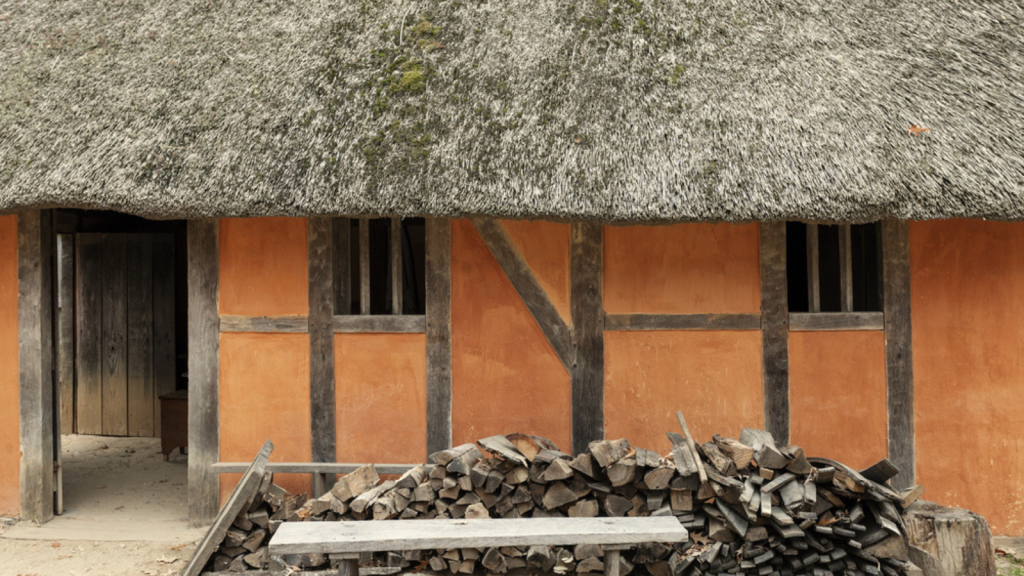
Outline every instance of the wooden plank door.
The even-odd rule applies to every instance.
[[[78,234],[76,243],[77,269],[77,408],[79,433],[124,436],[159,436],[159,395],[174,390],[174,309],[173,236],[160,234]]]

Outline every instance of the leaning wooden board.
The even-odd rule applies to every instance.
[[[242,509],[251,499],[258,489],[264,473],[273,445],[268,439],[263,446],[219,513],[207,533],[197,547],[195,552],[189,562],[179,574],[179,576],[198,576],[212,555],[218,548],[223,540],[227,531]]]
[[[651,542],[680,542],[687,539],[687,531],[674,516],[659,517],[632,517],[556,518],[393,520],[378,522],[301,522],[281,524],[269,544],[269,554],[274,555],[311,553],[338,554],[364,552],[516,546],[593,544],[598,545],[624,545]]]

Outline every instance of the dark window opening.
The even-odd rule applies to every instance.
[[[880,227],[878,223],[858,225],[824,225],[789,222],[787,226],[787,276],[789,311],[794,312],[882,312],[882,285]]]
[[[423,315],[425,310],[425,221],[421,218],[385,218],[363,219],[336,218],[333,223],[334,253],[334,277],[335,315]]]

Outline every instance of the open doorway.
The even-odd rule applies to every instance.
[[[113,212],[57,209],[53,214],[56,237],[55,336],[58,393],[55,397],[55,451],[58,455],[55,508],[62,521],[84,522],[115,532],[168,522],[187,522],[187,409],[187,319],[186,221],[155,221]],[[174,442],[165,447],[162,437]]]

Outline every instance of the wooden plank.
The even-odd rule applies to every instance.
[[[308,522],[282,523],[268,545],[270,554],[316,553],[331,554],[361,552],[494,547],[505,546],[560,546],[576,544],[609,545],[637,544],[651,542],[681,542],[687,538],[687,530],[672,516],[656,517],[576,518],[531,518],[501,519],[473,522],[460,519],[396,520],[385,522]]]
[[[59,283],[58,354],[60,401],[60,431],[64,434],[76,433],[75,420],[75,256],[75,237],[70,234],[61,234],[57,239],[59,246]]]
[[[603,226],[596,223],[573,223],[570,232],[570,279],[571,317],[574,328],[571,334],[575,351],[575,360],[569,362],[571,378],[572,410],[572,448],[574,455],[585,452],[589,443],[604,438],[604,343],[605,317],[603,307]]]
[[[393,217],[390,221],[391,244],[390,242],[392,290],[392,313],[400,316],[403,312],[403,271],[402,248],[402,227],[401,218]]]
[[[370,269],[370,220],[362,217],[359,221],[358,231],[359,235],[359,258],[360,280],[360,313],[368,316],[371,312]]]
[[[311,217],[308,221],[307,231],[308,256],[310,375],[311,458],[315,462],[332,462],[336,459],[335,396],[335,372],[333,310],[333,248],[331,219],[324,217]],[[333,486],[333,478],[328,478],[328,484]],[[313,493],[314,498],[321,495]]]
[[[840,268],[840,286],[841,312],[853,312],[854,308],[853,285],[853,263],[852,246],[851,225],[845,224],[839,226],[839,246]]]
[[[77,381],[77,433],[97,435],[102,433],[102,340],[101,333],[102,303],[102,237],[98,234],[77,234],[76,238],[77,306],[76,331]]]
[[[208,525],[215,517],[219,507],[219,478],[209,467],[219,459],[218,378],[219,327],[218,308],[219,260],[219,222],[212,220],[190,220],[187,225],[188,267],[188,327],[189,355],[188,434],[189,452],[188,465],[189,519],[192,526]]]
[[[333,248],[332,252],[334,260],[333,271],[333,281],[335,302],[333,314],[351,314],[352,294],[351,269],[351,220],[347,218],[332,218]]]
[[[736,314],[611,314],[605,316],[605,331],[683,330],[761,330],[761,314]]]
[[[426,329],[426,315],[418,315],[390,316],[385,315],[367,316],[342,315],[333,317],[333,332],[338,333],[423,333]]]
[[[155,400],[155,389],[153,379],[153,259],[151,234],[132,234],[127,236],[127,376],[128,436],[158,436],[155,432],[153,416]]]
[[[879,331],[884,329],[884,314],[880,312],[849,312],[829,313],[789,313],[789,331],[845,331],[856,330]]]
[[[19,428],[21,459],[19,483],[21,519],[44,523],[54,515],[54,393],[55,389],[53,333],[53,288],[54,248],[51,217],[49,211],[28,211],[19,214],[17,228],[18,262]]]
[[[821,308],[820,287],[820,266],[819,249],[818,224],[806,224],[807,240],[808,290],[809,312],[820,312]]]
[[[272,462],[267,464],[266,471],[278,474],[310,474],[315,473],[338,474],[349,474],[366,465],[365,463],[310,462]],[[379,474],[386,475],[401,475],[418,466],[423,466],[428,473],[434,466],[433,464],[374,464],[375,471]],[[212,465],[212,470],[219,474],[244,472],[250,464],[245,462],[219,462]]]
[[[572,372],[573,360],[573,338],[572,334],[534,275],[532,271],[501,224],[494,219],[473,218],[472,222],[477,231],[523,301],[567,371]]]
[[[427,413],[427,454],[451,447],[452,350],[451,341],[451,234],[450,221],[446,219],[428,218],[425,222],[425,314]]]
[[[883,302],[885,323],[889,460],[901,471],[892,481],[894,487],[902,489],[914,484],[915,475],[914,387],[911,336],[911,318],[909,244],[908,225],[906,221],[886,220],[882,222],[883,276],[884,287]]]
[[[260,316],[256,317],[250,316],[222,315],[219,319],[219,332],[283,333],[307,333],[309,329],[309,320],[307,316],[296,315],[278,316]]]
[[[154,400],[152,408],[155,432],[161,431],[160,408],[159,396],[175,391],[177,378],[175,313],[175,255],[174,236],[170,234],[154,234],[153,239],[153,366]]]
[[[128,399],[127,372],[128,362],[127,339],[127,238],[125,234],[104,234],[102,242],[102,267],[103,281],[102,304],[103,308],[101,326],[103,347],[102,354],[102,422],[103,434],[123,436],[128,434]]]
[[[178,576],[198,576],[212,555],[220,546],[228,529],[246,504],[250,502],[259,488],[269,456],[273,448],[273,444],[268,439],[260,450],[229,497],[223,508],[214,520],[210,528],[197,546],[190,560],[182,570]]]
[[[760,264],[762,329],[764,421],[766,428],[782,446],[789,443],[789,410],[788,313],[786,265],[786,228],[784,222],[765,222],[760,224]]]

